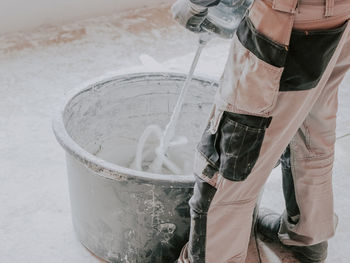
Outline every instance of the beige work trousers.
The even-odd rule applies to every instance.
[[[279,238],[283,244],[297,246],[307,246],[326,241],[334,235],[337,222],[333,209],[332,172],[334,153],[338,87],[350,66],[350,1],[334,1],[308,0],[301,0],[296,7],[296,1],[282,1],[256,0],[253,4],[233,39],[230,52],[207,128],[203,135],[196,154],[194,172],[196,179],[194,194],[190,201],[191,213],[191,231],[188,244],[184,247],[178,260],[179,263],[244,263],[251,231],[252,215],[259,194],[270,173],[287,147],[290,152],[289,163],[298,210],[296,215],[290,215],[286,209],[279,233]]]

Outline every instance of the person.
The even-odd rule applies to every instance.
[[[327,240],[334,235],[337,222],[333,207],[332,172],[334,153],[338,87],[350,66],[350,0],[255,0],[240,23],[232,40],[229,53],[207,126],[196,149],[194,168],[195,182],[193,195],[189,201],[191,220],[189,240],[182,250],[177,262],[185,263],[241,263],[245,262],[251,229],[253,211],[262,188],[274,165],[281,159],[284,195],[286,208],[282,215],[260,209],[256,222],[257,231],[266,237],[280,242],[293,252],[302,263],[323,262],[327,256]],[[171,11],[175,20],[188,29],[199,34],[202,30],[201,26],[208,13],[208,8],[219,4],[220,0],[179,0],[173,4]]]

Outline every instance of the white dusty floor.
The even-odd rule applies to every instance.
[[[169,70],[185,72],[189,66],[196,47],[197,37],[175,25],[168,12],[167,6],[156,9],[143,9],[121,15],[95,18],[61,26],[53,26],[27,33],[21,33],[0,37],[0,181],[0,262],[99,262],[77,241],[72,227],[65,167],[64,152],[55,140],[51,128],[51,119],[60,104],[71,90],[97,78],[128,72]],[[335,206],[340,219],[337,235],[330,241],[329,262],[349,262],[350,248],[348,241],[350,230],[350,192],[349,165],[350,147],[350,108],[350,77],[348,74],[341,86],[339,119],[337,149],[334,176]],[[197,74],[218,78],[222,72],[229,43],[221,40],[214,40],[207,46],[199,63]],[[283,209],[280,174],[278,169],[274,170],[266,187],[263,205],[279,210]],[[269,262],[282,262],[276,259]],[[283,262],[292,262],[286,258]]]

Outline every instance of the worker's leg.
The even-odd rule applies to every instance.
[[[272,211],[263,211],[259,214],[258,227],[259,232],[270,239],[278,240],[278,231],[282,241],[286,244],[294,244],[291,248],[302,262],[321,262],[327,257],[327,237],[319,235],[327,233],[331,235],[334,231],[335,221],[333,215],[333,201],[331,179],[334,151],[337,105],[338,107],[337,96],[338,87],[350,65],[350,44],[345,45],[334,69],[323,91],[290,144],[281,157],[281,161],[283,181],[283,189],[286,208],[281,221],[279,215]],[[322,223],[317,222],[322,219]]]
[[[339,40],[334,41],[335,45],[327,44],[329,59],[322,59],[323,65],[315,63],[318,79],[301,80],[295,77],[305,77],[297,73],[293,78],[293,73],[301,70],[301,74],[305,71],[310,78],[314,72],[314,68],[310,71],[292,67],[298,64],[298,59],[306,59],[292,54],[284,78],[280,75],[283,70],[267,63],[242,46],[242,39],[235,38],[232,47],[225,74],[218,93],[220,98],[228,99],[233,103],[225,105],[230,114],[223,113],[219,99],[215,102],[217,107],[213,114],[211,124],[205,132],[199,145],[198,150],[195,173],[197,177],[201,178],[204,186],[197,181],[195,193],[191,201],[192,217],[190,241],[181,254],[179,262],[219,262],[241,263],[245,261],[254,206],[259,192],[275,164],[313,107],[323,90],[337,61],[348,34],[350,28],[347,26],[333,32],[340,36]],[[311,42],[318,38],[325,40],[323,36],[332,38],[332,32],[309,33],[313,35],[309,44],[315,44],[315,48],[323,48],[315,42]],[[296,33],[292,47],[298,48],[307,42],[297,42],[306,35]],[[258,43],[259,48],[269,48],[276,45],[267,41],[262,46]],[[289,81],[294,81],[301,85],[288,85]],[[243,38],[253,32],[243,31]],[[240,63],[245,63],[238,68],[234,68]],[[272,57],[262,57],[262,59],[268,60]],[[273,58],[276,54],[269,53]],[[313,60],[319,57],[311,56]],[[309,54],[301,53],[307,57]]]
[[[338,59],[342,46],[347,40],[347,33],[344,33],[343,37],[339,44],[340,45],[322,75],[316,86],[311,89],[292,91],[283,91],[278,94],[277,103],[271,112],[272,120],[270,125],[266,130],[259,157],[253,169],[245,181],[239,182],[234,181],[236,174],[232,174],[232,180],[224,175],[219,177],[219,181],[217,184],[217,190],[211,203],[207,217],[206,244],[206,262],[244,262],[247,246],[248,245],[252,211],[258,194],[274,165],[296,132],[310,112],[322,93],[326,83],[330,76]],[[333,214],[331,218],[313,218],[313,224],[318,228],[324,226],[324,220],[327,226],[321,233],[313,231],[312,226],[310,230],[306,227],[302,229],[305,236],[309,236],[310,242],[304,244],[313,244],[318,243],[332,236],[334,232]],[[246,145],[240,145],[245,142],[231,137],[230,143],[232,148],[237,149],[241,149],[249,151],[249,143]],[[315,163],[318,175],[322,175],[329,172],[329,163],[327,167],[323,162]],[[225,122],[224,118],[223,123],[222,130],[227,126],[228,131],[233,122]],[[305,179],[306,182],[319,179],[310,177]],[[304,209],[311,209],[310,213],[313,213],[313,208],[307,205]],[[231,155],[232,158],[240,157],[241,151],[236,155]],[[346,58],[348,53],[342,53]],[[288,243],[286,237],[283,242]],[[236,166],[230,166],[232,170]],[[244,99],[250,100],[249,96]],[[306,198],[307,193],[303,192]],[[297,244],[292,242],[288,244]],[[240,138],[244,138],[243,134]]]
[[[287,245],[297,245],[292,249],[312,262],[319,262],[326,257],[327,251],[326,240],[331,236],[334,231],[336,223],[333,208],[332,179],[332,171],[334,155],[336,116],[338,103],[337,96],[338,87],[350,66],[350,43],[347,43],[344,47],[335,67],[323,91],[294,137],[290,145],[281,157],[283,180],[283,187],[286,204],[286,209],[282,219],[282,224],[279,235],[281,241]]]

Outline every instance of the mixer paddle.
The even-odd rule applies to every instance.
[[[135,161],[133,166],[138,170],[142,170],[143,154],[145,143],[151,134],[154,133],[158,137],[160,142],[159,146],[155,150],[155,154],[156,156],[152,163],[149,165],[148,170],[150,172],[160,173],[163,165],[173,173],[176,174],[180,174],[181,170],[175,163],[168,158],[166,154],[169,147],[170,146],[187,144],[187,140],[183,138],[175,142],[173,140],[175,135],[175,131],[180,114],[184,101],[187,92],[191,81],[201,53],[204,47],[209,41],[211,38],[211,33],[203,33],[199,35],[199,44],[194,58],[191,65],[190,70],[187,76],[181,91],[175,107],[169,122],[166,126],[164,131],[162,133],[160,127],[156,125],[151,125],[147,127],[139,139],[137,149]]]

